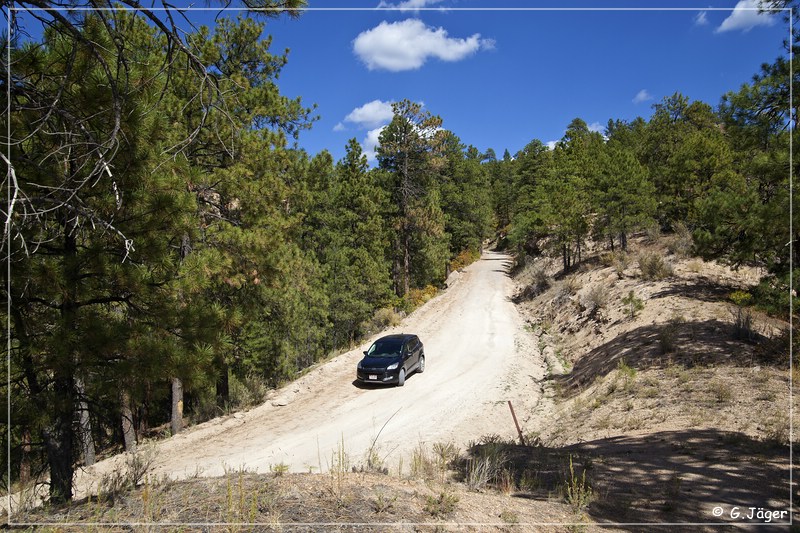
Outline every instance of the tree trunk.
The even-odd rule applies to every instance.
[[[20,484],[23,488],[27,486],[31,479],[31,462],[30,458],[31,448],[31,434],[29,428],[24,428],[21,437],[21,453],[19,473],[19,480]]]
[[[218,362],[220,366],[217,376],[216,385],[216,402],[218,407],[222,408],[229,403],[230,398],[229,385],[229,366],[223,359]]]
[[[149,382],[145,384],[144,397],[140,404],[137,407],[137,415],[135,419],[137,423],[136,432],[137,435],[146,435],[150,427],[150,420],[149,416],[151,397],[151,385]]]
[[[620,240],[620,244],[622,251],[627,251],[627,237],[626,232],[622,231],[624,232],[620,232],[619,238]]]
[[[183,409],[184,405],[183,392],[183,386],[181,380],[178,378],[172,378],[172,402],[171,425],[171,431],[172,435],[175,435],[181,431],[183,427]]]
[[[403,251],[404,254],[403,259],[403,296],[407,295],[409,291],[410,285],[409,281],[410,275],[410,239],[409,232],[406,230],[403,237],[404,238]]]
[[[121,419],[122,431],[125,449],[126,452],[135,452],[137,443],[136,438],[136,433],[134,429],[133,413],[131,408],[130,393],[124,388],[120,390]]]
[[[76,413],[75,382],[75,368],[78,363],[78,348],[72,340],[77,330],[77,297],[79,278],[79,262],[77,256],[77,244],[75,234],[75,221],[63,223],[64,235],[64,251],[62,269],[64,287],[60,310],[60,322],[59,327],[68,340],[57,348],[57,363],[53,369],[53,385],[54,399],[52,407],[52,422],[42,430],[42,436],[45,444],[50,472],[50,502],[57,504],[64,503],[72,500],[72,483],[74,472],[73,462],[74,456],[73,444],[75,435],[74,418]]]
[[[75,378],[75,384],[77,395],[77,400],[78,436],[80,441],[83,460],[85,466],[90,466],[96,463],[96,459],[95,448],[92,435],[92,426],[89,411],[88,403],[86,399],[85,384],[81,378]]]
[[[47,454],[50,473],[50,486],[49,495],[51,504],[61,504],[72,500],[72,481],[74,472],[72,462],[73,449],[72,451],[73,434],[71,417],[67,421],[62,417],[58,417],[52,426],[42,431]],[[57,389],[64,389],[63,384]]]

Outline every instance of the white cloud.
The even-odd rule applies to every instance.
[[[708,24],[707,16],[707,12],[705,11],[700,11],[694,18],[694,24],[698,26],[704,26]]]
[[[768,26],[774,24],[775,20],[772,14],[758,12],[759,4],[758,0],[740,0],[730,14],[714,32],[717,33],[739,30],[746,32],[757,26],[762,25]]]
[[[396,8],[402,10],[417,10],[428,7],[428,6],[442,2],[444,0],[407,0],[394,4],[382,0],[379,4],[377,8]]]
[[[374,163],[376,160],[376,150],[379,143],[379,137],[386,125],[368,131],[366,136],[361,143],[362,149],[367,158],[369,163]]]
[[[556,146],[559,141],[557,140],[552,140],[554,141],[549,141],[545,143],[549,150],[554,150]]]
[[[598,122],[594,122],[588,125],[588,127],[589,131],[603,133],[605,129],[605,127]]]
[[[638,104],[643,102],[648,101],[653,99],[653,96],[645,89],[641,89],[632,100],[633,104]]]
[[[394,115],[391,102],[386,102],[376,99],[361,106],[350,112],[344,119],[345,122],[353,123],[362,128],[375,128],[391,121]]]
[[[450,62],[462,60],[482,49],[492,49],[495,41],[488,39],[482,39],[478,33],[464,39],[448,37],[447,31],[441,27],[435,29],[427,26],[419,19],[407,19],[403,21],[391,23],[384,21],[374,28],[362,32],[353,40],[353,50],[369,70],[384,69],[394,72],[418,69],[431,57]]]
[[[335,132],[339,132],[347,130],[346,129],[345,125],[341,122],[339,122],[333,127],[333,131]]]

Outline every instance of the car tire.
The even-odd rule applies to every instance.
[[[398,384],[397,382],[398,387],[400,387],[404,386],[406,375],[405,369],[401,369],[398,376]]]
[[[423,373],[425,369],[425,358],[424,354],[421,354],[419,359],[418,368],[418,373]]]

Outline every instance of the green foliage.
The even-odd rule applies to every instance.
[[[639,298],[635,295],[632,289],[622,300],[623,305],[625,306],[628,313],[630,319],[635,318],[636,314],[644,308],[644,302]]]
[[[788,273],[783,275],[773,275],[764,277],[757,286],[751,289],[752,299],[753,305],[771,315],[777,317],[784,319],[788,319],[790,311],[790,296],[791,292]],[[800,304],[797,297],[793,297],[791,300],[793,304],[792,313],[797,314],[800,310]],[[793,279],[795,280],[800,279],[800,269],[795,269]]]
[[[480,252],[474,249],[464,249],[450,262],[450,271],[453,272],[460,270],[480,259]]]
[[[459,500],[458,496],[448,491],[442,491],[436,496],[427,496],[424,508],[425,511],[435,518],[446,517],[453,513]]]
[[[564,496],[567,503],[572,506],[576,512],[582,510],[592,502],[594,498],[594,493],[590,485],[586,480],[586,468],[583,469],[580,475],[576,474],[574,467],[572,455],[569,458],[568,474],[564,484]]]

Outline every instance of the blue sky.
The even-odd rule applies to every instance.
[[[311,131],[303,132],[298,144],[313,154],[327,148],[338,160],[348,139],[355,137],[369,153],[381,126],[390,121],[389,103],[405,98],[424,103],[426,109],[443,118],[445,127],[482,151],[492,147],[500,157],[506,148],[513,154],[535,138],[547,143],[561,138],[568,123],[576,116],[601,129],[610,118],[631,120],[637,116],[649,118],[653,104],[676,92],[716,106],[722,95],[748,82],[763,62],[771,62],[782,53],[782,40],[788,36],[788,26],[779,15],[770,16],[746,9],[755,6],[751,1],[670,2],[668,8],[688,7],[691,10],[614,11],[461,11],[470,8],[502,5],[484,0],[385,0],[341,2],[310,0],[311,8],[364,7],[365,11],[308,11],[298,20],[269,21],[266,32],[272,34],[274,50],[290,49],[289,62],[278,81],[283,93],[317,105],[320,118]],[[569,7],[657,7],[643,2],[614,3],[571,3]],[[506,7],[546,7],[542,2],[508,1]],[[378,7],[425,7],[429,9],[372,10]]]
[[[782,42],[790,32],[781,15],[758,14],[755,0],[672,0],[660,5],[639,0],[549,2],[526,0],[309,0],[309,8],[299,19],[280,18],[267,21],[265,33],[273,36],[272,51],[290,50],[289,60],[278,81],[282,94],[301,97],[306,105],[317,104],[318,119],[310,131],[301,132],[298,144],[312,155],[326,149],[340,160],[348,140],[355,137],[371,156],[381,128],[391,120],[390,103],[405,98],[424,103],[426,109],[442,117],[445,127],[482,152],[492,147],[499,157],[507,148],[512,155],[536,138],[548,144],[560,139],[571,119],[579,117],[599,131],[612,119],[650,118],[653,104],[676,92],[717,106],[722,95],[748,82],[763,62],[770,62],[783,53]],[[212,23],[217,11],[189,11],[189,18],[196,23]],[[557,6],[551,10],[526,10]]]

